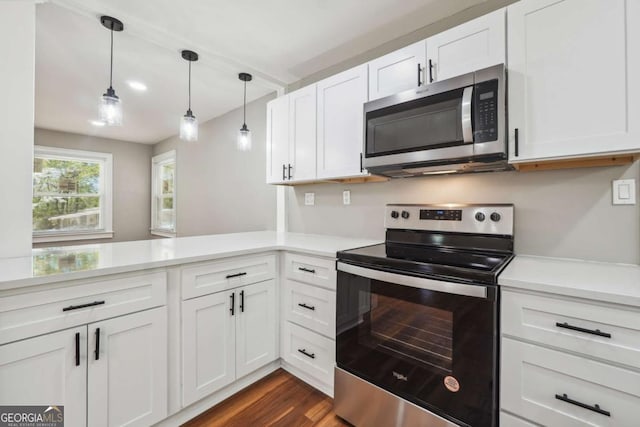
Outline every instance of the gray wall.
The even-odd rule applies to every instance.
[[[350,185],[324,184],[289,188],[289,231],[382,239],[384,235],[383,220],[385,203],[513,203],[515,207],[515,253],[636,264],[640,262],[640,209],[636,206],[612,206],[611,180],[623,178],[640,178],[639,163],[623,166],[536,172],[508,172],[397,179],[386,182]],[[304,192],[315,192],[315,206],[304,206]],[[351,190],[351,205],[342,206],[342,190]]]
[[[44,243],[34,245],[34,247],[52,246],[104,242],[114,242],[147,239],[151,237],[149,233],[150,224],[151,182],[151,166],[152,146],[97,137],[42,129],[35,129],[35,144],[45,146],[112,153],[113,157],[113,224],[114,238],[106,239],[82,241]]]
[[[177,236],[185,236],[275,229],[276,215],[276,188],[266,184],[266,103],[276,96],[273,94],[247,104],[247,124],[252,132],[253,149],[249,152],[241,152],[236,149],[236,135],[242,124],[242,109],[237,109],[199,125],[199,141],[189,143],[182,141],[176,136],[156,144],[153,150],[154,156],[175,148],[177,153]]]

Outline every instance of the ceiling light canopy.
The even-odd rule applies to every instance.
[[[198,53],[188,50],[183,50],[181,53],[182,58],[188,61],[189,67],[188,76],[188,109],[185,115],[181,118],[180,129],[180,139],[187,141],[197,141],[198,137],[198,122],[191,109],[191,63],[198,60]]]
[[[123,23],[118,19],[108,16],[101,16],[100,20],[103,26],[110,30],[110,77],[109,86],[106,92],[101,97],[99,108],[99,116],[101,121],[110,126],[121,126],[123,121],[122,106],[120,98],[116,94],[112,86],[113,68],[113,35],[114,31],[119,32],[123,31],[124,27]]]
[[[243,114],[243,124],[241,128],[238,132],[237,141],[237,146],[238,150],[243,151],[250,151],[252,146],[251,133],[246,124],[246,83],[252,80],[252,75],[247,73],[239,73],[239,79],[244,82]]]

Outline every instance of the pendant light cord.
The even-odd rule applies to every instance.
[[[246,128],[246,79],[244,82],[244,94],[243,111],[243,124]]]
[[[112,81],[113,61],[113,28],[112,26],[111,31],[110,56],[110,88],[112,88]]]
[[[193,61],[188,61],[189,70],[188,87],[188,110],[191,111],[191,62]]]

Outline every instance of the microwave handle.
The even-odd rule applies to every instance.
[[[469,86],[464,88],[463,92],[461,110],[461,119],[463,139],[463,143],[473,143],[472,112],[472,108],[473,86]]]

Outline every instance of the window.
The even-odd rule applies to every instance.
[[[32,213],[33,221],[33,242],[43,242],[100,238],[113,238],[112,223],[112,155],[107,153],[72,150],[50,147],[36,146],[34,154]]]
[[[167,237],[175,237],[176,232],[176,155],[175,149],[171,151],[152,157],[152,205],[151,209],[152,213],[152,234]]]

